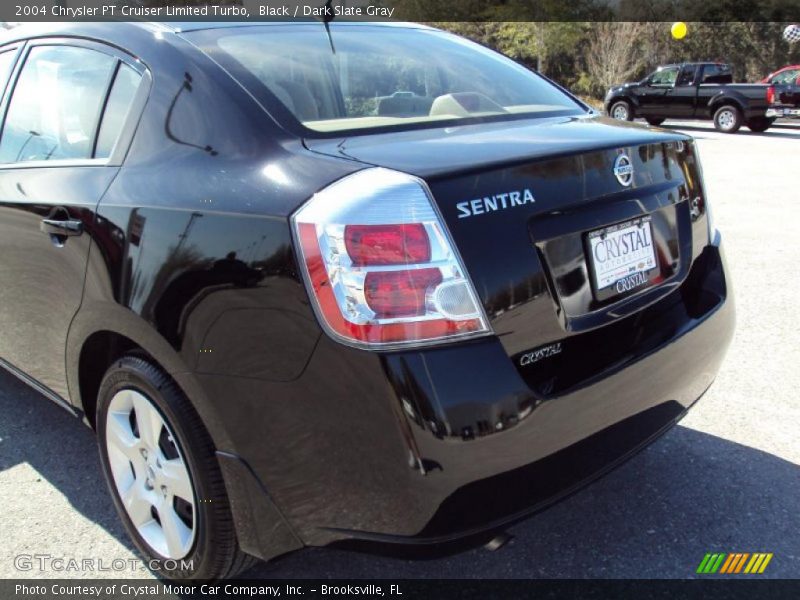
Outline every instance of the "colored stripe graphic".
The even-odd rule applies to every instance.
[[[743,554],[739,553],[735,553],[734,558],[728,569],[725,573],[730,574],[734,572]]]
[[[732,568],[732,572],[739,573],[742,569],[748,557],[750,556],[749,553],[744,553],[741,557],[736,566],[735,571]]]
[[[705,555],[696,572],[705,574],[716,573],[726,555],[721,553],[710,553]]]
[[[764,555],[759,553],[754,553],[751,558],[747,566],[744,571],[746,575],[752,572],[755,573],[762,560]]]
[[[727,559],[724,563],[720,571],[720,573],[727,573],[731,565],[735,559],[735,554],[728,554]]]
[[[765,558],[760,567],[758,571],[759,574],[764,572],[764,571],[771,560],[773,556],[773,553],[768,553]]]
[[[700,564],[697,568],[696,573],[701,574],[738,574],[742,573],[747,574],[762,574],[773,557],[773,553],[706,553]]]
[[[734,553],[729,555],[729,557],[720,573],[724,574],[728,574],[733,572],[740,559],[742,555],[739,553]]]
[[[710,573],[716,573],[722,563],[722,562],[726,555],[721,553],[719,554],[718,554],[716,559],[709,570]]]
[[[707,553],[706,553],[703,559],[698,567],[696,571],[696,573],[704,573],[704,570],[711,557],[711,554]]]

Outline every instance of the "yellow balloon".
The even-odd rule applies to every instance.
[[[682,39],[686,36],[687,32],[687,25],[683,22],[674,22],[671,28],[671,33],[673,37],[678,40]]]

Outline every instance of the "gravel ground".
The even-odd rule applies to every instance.
[[[733,346],[714,386],[681,424],[622,467],[572,497],[510,529],[514,539],[497,553],[481,548],[434,560],[407,560],[329,549],[310,549],[252,569],[249,577],[355,578],[630,577],[681,578],[690,576],[706,552],[774,552],[766,576],[800,578],[800,397],[800,335],[795,320],[800,292],[796,257],[800,256],[800,219],[797,215],[800,123],[777,127],[764,134],[721,135],[704,123],[668,124],[698,138],[716,223],[723,233],[738,311],[738,324]],[[13,557],[24,554],[71,558],[133,559],[136,555],[117,519],[100,472],[93,434],[53,404],[4,373],[0,384],[0,578],[78,576],[53,570],[18,571]],[[94,576],[151,577],[144,569],[127,569],[121,573],[103,572]]]

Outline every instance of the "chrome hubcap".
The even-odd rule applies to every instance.
[[[718,117],[718,121],[720,125],[723,129],[730,129],[734,125],[735,119],[733,112],[727,110],[720,113]]]
[[[115,487],[130,519],[139,534],[156,554],[172,559],[183,559],[191,550],[196,535],[195,494],[192,480],[173,433],[156,407],[145,395],[133,390],[123,390],[114,395],[110,403],[106,421],[106,447]]]
[[[623,105],[618,105],[614,107],[612,113],[612,117],[619,120],[627,120],[628,112],[627,108]]]

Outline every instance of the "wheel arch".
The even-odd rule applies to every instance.
[[[225,429],[221,426],[222,420],[183,357],[168,344],[149,323],[131,311],[111,302],[96,302],[84,304],[71,325],[67,343],[67,378],[72,404],[81,409],[88,424],[94,427],[97,394],[104,374],[114,361],[131,354],[140,356],[160,367],[184,394],[197,412],[210,435],[216,451],[234,517],[236,532],[241,548],[247,553],[265,560],[302,547],[303,543],[294,531],[250,467],[238,454]]]
[[[224,429],[219,425],[221,421],[183,357],[171,347],[150,324],[134,313],[114,303],[98,302],[83,306],[71,324],[67,341],[66,358],[67,381],[71,403],[83,412],[85,421],[94,428],[97,395],[103,376],[114,361],[128,354],[138,355],[154,363],[169,375],[195,408],[209,432],[216,447],[222,450],[232,450],[232,444]]]
[[[624,94],[619,94],[612,97],[606,104],[606,112],[608,113],[613,105],[617,102],[621,101],[625,101],[635,110],[640,107],[638,103],[634,97]]]
[[[708,114],[711,119],[717,110],[724,105],[730,105],[736,107],[744,116],[746,109],[746,107],[742,100],[734,95],[722,93],[712,97],[708,104]]]
[[[113,362],[130,353],[147,354],[134,341],[115,332],[104,329],[94,332],[86,339],[81,347],[78,359],[78,391],[77,398],[85,418],[92,427],[96,430],[96,418],[97,396],[104,373]],[[74,404],[76,395],[70,392]]]

